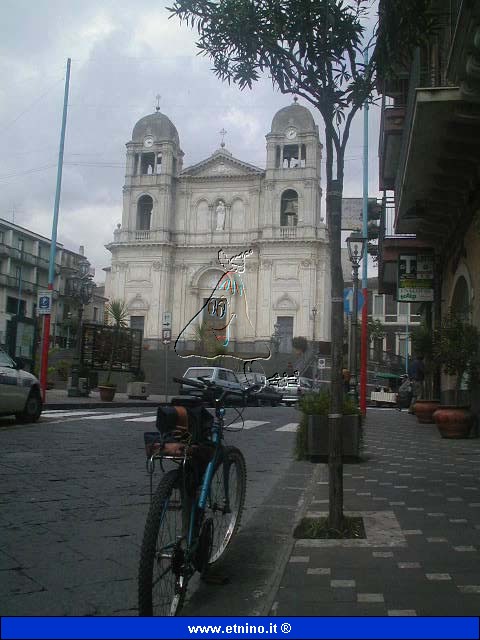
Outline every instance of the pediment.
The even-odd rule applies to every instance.
[[[207,178],[246,176],[260,175],[264,173],[263,169],[257,167],[244,162],[235,158],[225,151],[219,151],[200,163],[187,168],[182,171],[182,177]]]

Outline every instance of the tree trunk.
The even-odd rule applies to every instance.
[[[343,186],[343,172],[337,165],[337,175],[341,179],[334,180],[327,174],[327,217],[329,224],[331,287],[331,392],[329,423],[329,527],[340,531],[343,521],[343,474],[341,429],[342,425],[343,391],[342,378],[343,352],[343,291],[344,285],[341,261],[341,206]],[[328,142],[327,144],[327,166],[328,164]]]

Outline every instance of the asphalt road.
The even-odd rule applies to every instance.
[[[155,409],[131,409],[45,412],[38,424],[21,426],[6,418],[0,418],[0,615],[137,615],[137,572],[140,546],[149,502],[149,482],[145,467],[143,431],[154,431]],[[293,450],[298,413],[294,408],[246,408],[243,418],[247,421],[242,431],[227,434],[226,442],[240,447],[247,461],[247,497],[242,526],[217,573],[225,584],[193,583],[183,615],[212,615],[228,611],[229,615],[265,614],[291,544],[291,532],[305,487],[312,473],[311,465],[293,461]]]

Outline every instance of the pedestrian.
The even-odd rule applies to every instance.
[[[288,362],[287,367],[287,375],[290,377],[294,375],[294,371],[293,366],[291,362]]]
[[[404,408],[408,409],[411,403],[412,397],[412,384],[407,374],[402,375],[402,381],[398,390],[397,397],[397,408],[400,412]]]
[[[342,371],[343,388],[345,393],[349,393],[350,389],[350,386],[351,374],[348,368],[343,368]]]
[[[423,390],[425,375],[425,367],[422,355],[416,355],[412,362],[410,364],[408,370],[408,374],[412,384],[412,398],[408,412],[412,414],[414,413],[414,405],[417,399],[423,397]]]

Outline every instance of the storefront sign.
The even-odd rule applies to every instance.
[[[398,263],[398,287],[397,300],[401,302],[431,302],[434,298],[434,258],[433,254],[404,254],[399,256]]]

